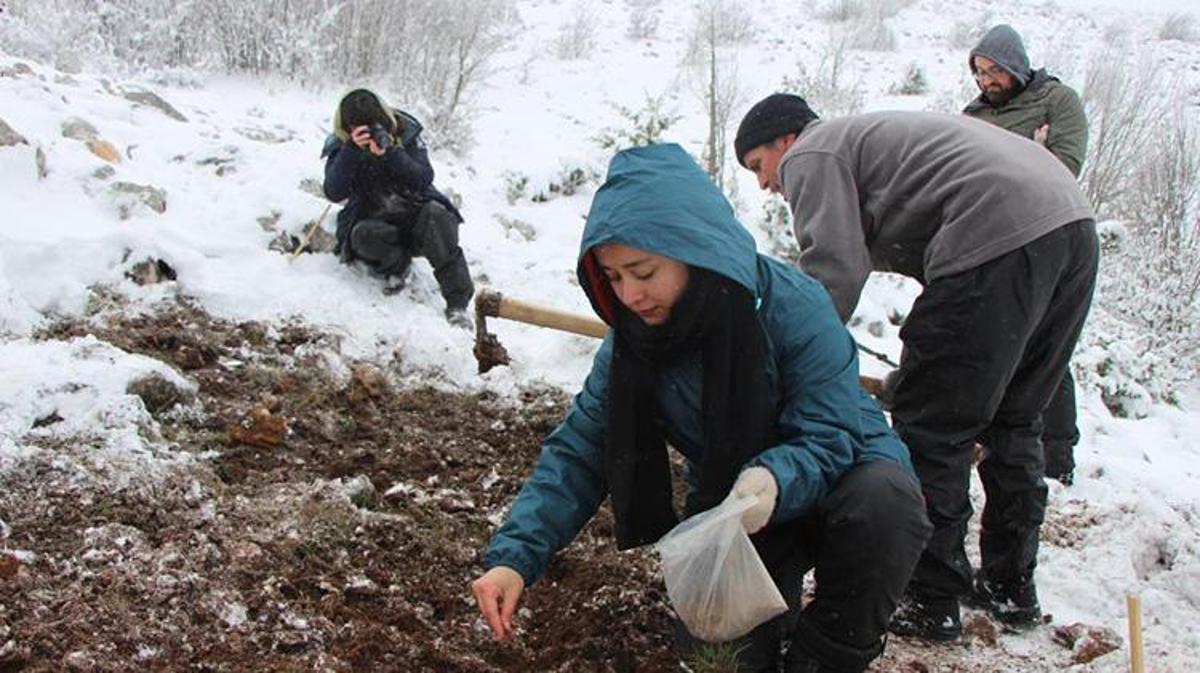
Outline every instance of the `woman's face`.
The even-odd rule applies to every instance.
[[[617,243],[599,245],[595,251],[596,259],[608,279],[617,298],[648,325],[655,326],[663,325],[669,320],[672,309],[688,284],[688,266],[682,262]]]

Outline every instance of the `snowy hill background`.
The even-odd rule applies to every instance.
[[[28,438],[51,413],[64,419],[51,430],[60,439],[85,434],[104,438],[91,460],[115,483],[148,479],[158,465],[187,459],[184,451],[140,429],[155,423],[125,385],[148,370],[189,387],[186,375],[160,362],[129,354],[92,338],[56,341],[38,334],[57,319],[99,316],[116,302],[127,312],[150,312],[178,295],[228,320],[309,326],[336,336],[314,353],[336,372],[349,361],[377,362],[401,383],[513,396],[530,383],[574,390],[589,367],[595,341],[494,319],[489,325],[512,354],[513,364],[479,376],[470,353],[472,335],[446,326],[431,270],[421,261],[405,293],[384,297],[377,281],[323,253],[292,256],[268,249],[280,232],[297,233],[323,210],[320,151],[339,94],[359,83],[377,87],[392,104],[436,117],[438,108],[392,79],[292,81],[278,74],[221,74],[215,69],[136,66],[135,59],[69,40],[69,32],[45,20],[71,3],[0,3],[0,379],[0,474],[47,451]],[[613,149],[603,140],[628,140],[636,113],[675,119],[660,135],[704,159],[709,131],[702,80],[686,62],[695,6],[682,0],[586,3],[534,1],[512,3],[505,40],[456,116],[428,129],[438,186],[462,202],[462,242],[477,283],[510,296],[582,314],[589,308],[573,277],[581,223]],[[1171,327],[1156,331],[1129,319],[1114,302],[1140,280],[1108,259],[1105,282],[1077,358],[1081,433],[1075,486],[1051,485],[1050,516],[1038,574],[1043,607],[1059,624],[1085,622],[1126,634],[1125,593],[1143,596],[1149,671],[1189,671],[1200,667],[1200,393],[1195,383],[1195,299],[1166,286],[1131,293],[1153,306],[1170,305]],[[1200,100],[1200,18],[1189,2],[1013,2],[894,2],[873,19],[834,20],[849,3],[769,2],[735,14],[745,35],[720,49],[732,81],[727,148],[741,113],[757,99],[784,86],[827,86],[813,104],[822,114],[894,108],[958,111],[974,93],[965,56],[980,28],[1007,21],[1023,33],[1032,61],[1082,91],[1096,63],[1117,60],[1128,70],[1108,72],[1145,85],[1156,101],[1175,101],[1194,125]],[[851,327],[862,344],[898,357],[897,325],[918,290],[899,278],[875,275]],[[790,241],[778,219],[780,202],[759,192],[751,176],[726,156],[725,189],[764,250],[786,255]],[[1002,647],[1033,670],[1055,670],[1071,658],[1041,631],[1002,638]],[[175,281],[138,286],[126,274],[146,259],[166,261],[176,274]],[[18,531],[4,523],[4,493],[0,495],[0,553],[29,558]],[[1124,651],[1078,666],[1078,670],[1125,671]],[[1103,229],[1119,243],[1138,222],[1111,218]],[[1193,190],[1185,216],[1197,223],[1196,177],[1179,183]],[[86,140],[103,140],[118,152],[106,160]],[[863,372],[881,375],[886,366],[864,355]],[[635,15],[647,22],[639,39],[630,38]],[[84,120],[95,132],[63,133]],[[925,85],[908,87],[915,66]],[[336,206],[323,223],[331,232]],[[152,91],[166,106],[139,95]]]

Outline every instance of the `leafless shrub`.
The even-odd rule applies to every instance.
[[[836,23],[854,22],[869,17],[873,17],[885,19],[894,16],[904,9],[912,5],[915,0],[825,0],[818,7],[814,13],[817,18],[824,21]]]
[[[394,57],[385,59],[385,70],[393,87],[402,94],[418,102],[425,112],[425,121],[432,131],[431,144],[461,153],[469,147],[471,134],[470,126],[473,97],[478,85],[491,74],[493,58],[511,42],[517,18],[510,0],[444,0],[434,3],[409,0],[414,10],[406,15],[403,44],[392,44],[399,51]],[[397,8],[397,0],[392,0],[390,7]],[[405,64],[400,68],[395,67],[396,62]]]
[[[1200,42],[1200,32],[1195,15],[1188,13],[1176,13],[1168,16],[1158,31],[1158,38],[1162,40],[1176,40],[1189,43]]]
[[[570,16],[559,26],[559,33],[553,44],[554,53],[561,59],[566,60],[575,60],[588,57],[595,50],[600,16],[586,0],[580,0],[573,6]]]
[[[643,40],[653,38],[657,33],[660,19],[659,12],[660,0],[624,0],[629,10],[629,16],[626,34],[631,40]]]
[[[1106,47],[1113,47],[1127,44],[1130,38],[1130,28],[1128,24],[1124,23],[1113,23],[1105,26],[1102,35],[1102,45]]]
[[[1160,70],[1148,59],[1133,64],[1121,49],[1109,48],[1093,60],[1086,74],[1081,98],[1089,121],[1089,148],[1082,176],[1084,190],[1095,209],[1103,216],[1109,215],[1114,205],[1131,185],[1130,177],[1141,150],[1149,141],[1154,129],[1153,121],[1162,115],[1162,102],[1157,92],[1161,90]]]
[[[981,14],[970,20],[959,19],[954,21],[946,36],[947,43],[952,47],[959,50],[968,50],[974,47],[982,38],[992,23],[992,16],[990,11]]]
[[[966,104],[979,94],[978,86],[972,77],[965,75],[959,79],[957,87],[952,88],[940,89],[926,107],[926,110],[951,114],[961,113]]]
[[[826,116],[841,116],[858,113],[863,109],[864,99],[860,77],[852,81],[847,81],[846,64],[847,39],[845,35],[834,32],[824,44],[817,67],[811,73],[802,63],[798,64],[798,74],[794,77],[785,77],[781,84],[781,90],[797,93],[802,96],[817,113]]]
[[[24,0],[12,2],[13,19],[39,27],[56,52],[84,57],[95,67],[158,71],[184,67],[280,75],[303,83],[354,82],[381,82],[407,106],[421,111],[434,137],[461,144],[469,134],[469,99],[477,84],[487,76],[490,59],[510,41],[517,18],[511,0],[358,0],[349,3],[326,0],[104,0]]]
[[[1197,227],[1200,223],[1200,125],[1182,99],[1175,99],[1165,114],[1153,121],[1154,128],[1147,145],[1141,150],[1141,159],[1133,175],[1133,186],[1123,204],[1128,217],[1138,217],[1141,230],[1148,234],[1158,252],[1177,258],[1194,248],[1200,237]],[[1193,289],[1189,298],[1196,297]],[[1191,276],[1200,278],[1195,271]]]
[[[1200,268],[1194,261],[1200,257],[1200,126],[1178,82],[1146,60],[1132,65],[1117,56],[1105,55],[1093,62],[1084,91],[1085,108],[1090,118],[1092,140],[1084,173],[1085,190],[1102,217],[1117,218],[1124,223],[1124,235],[1106,244],[1094,305],[1103,307],[1104,316],[1122,326],[1120,330],[1105,326],[1103,334],[1090,337],[1106,353],[1098,362],[1097,373],[1109,388],[1113,400],[1125,399],[1129,390],[1141,391],[1155,399],[1171,402],[1177,385],[1196,376],[1200,353]],[[1136,335],[1137,347],[1125,347],[1133,337],[1104,340],[1107,334]],[[1176,92],[1164,97],[1161,91]]]
[[[823,21],[838,23],[847,22],[861,17],[865,12],[867,4],[866,0],[827,0],[819,5],[815,13],[816,17]]]
[[[896,47],[896,37],[885,16],[879,10],[874,5],[868,12],[851,22],[849,28],[849,47],[870,51],[894,51]]]

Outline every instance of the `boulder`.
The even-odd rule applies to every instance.
[[[29,145],[28,141],[19,133],[13,129],[0,117],[0,147],[7,146],[13,146],[19,144]]]
[[[123,95],[124,98],[132,102],[152,107],[162,112],[173,119],[182,122],[188,122],[187,118],[170,104],[155,93],[148,91],[126,91]]]
[[[166,211],[166,194],[164,190],[156,187],[120,181],[112,184],[110,190],[115,198],[119,211],[120,219],[124,220],[129,218],[138,206],[144,206],[160,214]]]
[[[176,271],[166,262],[160,259],[148,258],[133,265],[130,270],[126,272],[125,276],[137,284],[142,286],[167,281],[173,281],[177,279]]]
[[[92,154],[109,163],[119,163],[121,160],[121,156],[115,145],[108,141],[96,138],[86,141],[86,146]]]
[[[90,122],[78,117],[71,117],[63,122],[61,132],[63,137],[83,142],[87,142],[95,139],[99,136],[97,130]]]

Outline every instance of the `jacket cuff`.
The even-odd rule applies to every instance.
[[[526,589],[537,581],[541,573],[534,562],[525,554],[510,550],[489,549],[485,555],[483,564],[486,571],[495,567],[502,566],[510,568],[519,573],[524,580]]]

